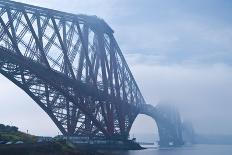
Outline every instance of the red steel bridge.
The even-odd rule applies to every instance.
[[[170,141],[178,145],[182,144],[181,125],[179,114],[174,108],[166,107],[161,105],[154,107],[146,103],[115,39],[113,34],[114,32],[105,21],[94,16],[78,15],[63,12],[15,2],[6,0],[0,0],[0,73],[3,75],[27,93],[49,116],[64,136],[86,136],[92,138],[103,137],[106,139],[115,139],[126,140],[128,136],[133,123],[138,114],[146,114],[154,118],[158,127],[160,138],[160,145],[167,145]]]

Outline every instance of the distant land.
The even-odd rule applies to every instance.
[[[194,138],[195,144],[212,144],[231,145],[232,143],[232,135],[228,134],[229,135],[221,134],[195,134]],[[146,133],[134,133],[130,135],[131,138],[135,137],[137,142],[153,143],[158,141],[159,139],[159,138],[158,134]]]
[[[22,141],[28,143],[32,143],[37,141],[38,137],[39,136],[36,136],[24,133],[25,132],[18,131],[18,128],[14,126],[11,126],[0,124],[0,141],[11,141],[15,142],[18,141]],[[195,134],[194,138],[194,142],[197,144],[232,144],[232,135],[218,134]],[[157,142],[159,141],[159,137],[157,133],[131,133],[130,136],[130,138],[136,138],[136,141],[139,142],[152,143]]]
[[[130,136],[130,138],[136,138],[136,142],[140,142],[139,143],[141,142],[150,143],[158,142],[159,138],[158,134],[146,133],[131,133]]]
[[[232,143],[232,135],[218,134],[197,134],[195,137],[195,143],[198,144],[212,144],[231,145]]]

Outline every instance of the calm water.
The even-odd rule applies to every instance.
[[[196,145],[192,146],[187,146],[178,148],[166,149],[161,149],[159,150],[154,148],[150,148],[145,150],[133,151],[121,151],[107,152],[107,154],[112,155],[232,155],[232,145]]]

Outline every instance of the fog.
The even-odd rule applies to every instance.
[[[119,44],[135,78],[147,103],[156,105],[164,101],[176,105],[179,109],[183,120],[191,120],[197,133],[213,133],[232,134],[232,113],[230,112],[232,108],[232,68],[231,64],[232,60],[232,33],[231,12],[232,2],[228,1],[204,0],[191,0],[187,1],[173,0],[164,1],[160,0],[130,0],[126,1],[120,0],[68,0],[64,1],[58,0],[51,0],[47,1],[39,0],[16,0],[18,1],[73,13],[83,13],[92,15],[96,15],[106,20],[115,31],[115,37]],[[0,123],[12,124],[17,126],[24,131],[28,129],[30,133],[41,135],[56,135],[58,131],[54,124],[42,110],[21,90],[2,76],[0,76]],[[143,133],[152,132],[155,124],[152,120],[145,117],[140,117],[133,128],[133,132]]]
[[[230,124],[232,116],[231,111],[232,95],[231,97],[232,87],[232,69],[230,66],[218,64],[212,65],[196,65],[192,66],[186,65],[178,65],[164,66],[154,65],[143,63],[145,64],[137,64],[131,65],[131,69],[135,76],[142,92],[148,104],[156,105],[163,102],[169,102],[169,104],[175,104],[179,109],[183,120],[192,121],[197,132],[203,133],[214,134],[218,133],[231,134],[232,129],[232,125]],[[144,57],[145,62],[149,62],[149,56],[146,60]],[[140,121],[144,123],[144,120]]]

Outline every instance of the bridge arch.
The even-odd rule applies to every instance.
[[[81,127],[83,122],[77,122],[80,117],[86,116],[85,110],[76,103],[73,96],[69,94],[73,93],[71,90],[67,91],[67,90],[61,87],[65,85],[70,87],[70,83],[63,79],[63,76],[53,71],[48,74],[48,69],[34,62],[19,56],[10,52],[6,49],[0,47],[0,73],[20,88],[34,100],[48,115],[56,125],[62,133],[64,135],[73,134],[77,135],[81,134],[84,135],[88,134],[83,131],[80,133],[75,133],[77,128]],[[68,114],[68,109],[72,109],[73,114],[72,115],[73,119],[67,117],[67,112]],[[99,125],[97,129],[101,130],[101,127],[96,120],[91,120],[95,123]],[[67,121],[74,121],[75,126],[69,126],[70,122]],[[96,119],[91,116],[87,116],[89,118]],[[95,128],[97,127],[92,127],[92,131]],[[54,79],[56,79],[55,82],[53,81]],[[104,130],[104,128],[102,132],[103,134]],[[66,107],[69,106],[69,108]],[[66,117],[63,116],[66,115]]]
[[[54,122],[42,108],[36,104],[34,100],[23,90],[16,85],[11,81],[1,74],[0,75],[0,99],[1,97],[0,105],[1,113],[0,120],[0,124],[2,123],[3,124],[16,126],[20,128],[20,130],[26,132],[28,129],[28,133],[35,135],[47,135],[54,136],[61,133],[59,129]]]
[[[175,107],[171,105],[169,105],[161,104],[154,107],[154,106],[147,104],[143,104],[145,105],[141,105],[139,114],[143,114],[149,116],[152,118],[153,118],[157,125],[159,137],[159,145],[163,147],[168,146],[179,146],[183,144],[182,135],[182,130],[180,117],[179,113]]]
[[[156,121],[151,117],[147,115],[143,114],[138,114],[131,128],[130,133],[130,138],[136,138],[137,143],[138,142],[142,142],[157,143],[159,141],[159,137],[158,128]]]

